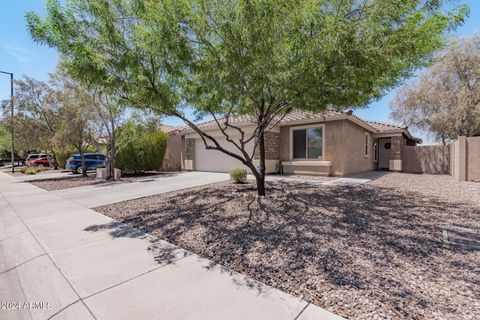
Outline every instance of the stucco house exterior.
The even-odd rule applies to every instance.
[[[422,141],[412,136],[407,127],[373,121],[364,120],[349,111],[326,110],[322,112],[295,111],[288,114],[274,127],[266,133],[266,173],[278,173],[335,176],[342,176],[370,170],[383,170],[402,171],[402,148],[407,145],[414,146]],[[240,167],[246,168],[241,162],[216,150],[207,150],[199,136],[191,128],[185,127],[176,133],[177,139],[181,140],[181,166],[183,170],[226,172],[233,168]],[[220,144],[227,149],[236,152],[235,147],[226,141],[222,133],[218,128],[215,121],[207,121],[197,125],[213,136],[217,137]],[[242,128],[247,134],[252,133],[255,127],[248,116],[230,116],[229,123]],[[254,139],[246,144],[246,149],[253,155]],[[235,137],[235,132],[231,130],[232,137]],[[258,152],[253,159],[258,159]]]
[[[183,126],[160,126],[160,130],[168,134],[167,146],[163,162],[162,169],[164,171],[180,171],[182,167],[181,160],[182,149],[183,147],[182,141],[182,137],[179,133],[183,128]]]

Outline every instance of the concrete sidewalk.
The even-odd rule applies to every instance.
[[[195,187],[207,184],[229,180],[229,173],[197,172],[186,172],[184,173],[173,173],[167,176],[146,177],[136,182],[124,183],[111,183],[95,185],[91,185],[55,191],[51,192],[61,197],[75,202],[89,208],[148,196]]]
[[[272,288],[161,240],[142,233],[85,207],[7,175],[0,172],[0,301],[6,303],[0,310],[0,319],[130,319],[270,319],[275,320],[342,319],[301,299]]]

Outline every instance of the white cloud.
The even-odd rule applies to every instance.
[[[36,53],[30,50],[24,48],[20,46],[17,46],[6,43],[2,43],[1,48],[5,50],[8,54],[14,58],[20,63],[25,63],[30,62],[35,60],[38,56]]]

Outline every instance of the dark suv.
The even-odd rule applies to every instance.
[[[99,153],[85,153],[84,155],[86,168],[88,172],[88,170],[94,170],[99,167],[104,167],[106,164],[106,155]],[[74,154],[66,161],[66,169],[71,171],[75,173],[82,173],[82,169],[81,160],[80,154]]]

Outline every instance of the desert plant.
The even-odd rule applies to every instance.
[[[25,168],[20,169],[21,173],[25,174],[30,175],[36,174],[41,171],[39,168],[29,167]]]
[[[246,169],[239,168],[235,168],[231,170],[230,171],[230,176],[234,183],[238,184],[241,183],[245,183],[247,177],[247,173]]]
[[[116,161],[116,167],[127,173],[137,173],[152,170],[157,170],[161,169],[166,149],[168,136],[166,133],[159,131],[150,131],[138,128],[132,133],[135,137],[117,152]]]

